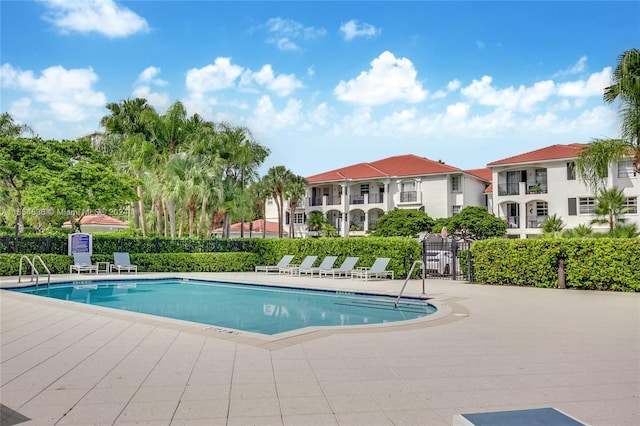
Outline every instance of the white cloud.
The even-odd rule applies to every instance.
[[[377,36],[381,33],[381,30],[372,25],[368,23],[360,23],[356,20],[352,19],[352,20],[342,24],[339,29],[341,33],[342,32],[344,40],[350,41],[357,37],[364,37],[369,38]]]
[[[14,68],[9,64],[2,64],[1,75],[2,86],[26,93],[28,97],[23,97],[18,104],[15,104],[18,109],[27,105],[38,104],[37,108],[45,107],[45,113],[65,122],[81,121],[95,114],[106,105],[106,96],[101,92],[94,91],[92,86],[98,79],[92,68],[66,70],[61,66],[53,66],[43,70],[40,76],[36,76],[32,70],[22,71]]]
[[[127,8],[118,5],[112,0],[42,0],[48,11],[44,18],[52,23],[64,33],[73,32],[87,33],[96,32],[111,38],[125,37],[139,32],[143,32],[149,29],[147,21]]]
[[[492,77],[484,75],[480,80],[475,80],[468,86],[461,89],[461,94],[476,101],[482,105],[500,107],[510,110],[529,111],[537,104],[543,102],[553,95],[555,91],[555,85],[553,81],[549,80],[535,83],[532,87],[526,87],[522,85],[517,88],[511,87],[503,89],[497,89],[492,86]]]
[[[456,79],[454,79],[447,84],[447,90],[448,90],[452,92],[457,90],[461,87],[461,83],[460,80]]]
[[[241,75],[244,69],[243,67],[231,64],[230,58],[222,57],[217,57],[213,63],[201,68],[195,68],[191,69],[187,72],[186,81],[187,88],[191,91],[200,93],[216,91],[228,88],[233,87],[236,79]]]
[[[586,67],[587,60],[587,56],[582,56],[574,65],[569,68],[560,71],[554,74],[552,77],[553,78],[561,77],[570,75],[579,74],[585,71]]]
[[[278,17],[274,18],[270,18],[264,25],[269,35],[267,42],[271,44],[275,44],[280,50],[300,50],[298,42],[324,36],[326,32],[325,28],[306,27],[300,23],[295,21]]]
[[[163,110],[168,106],[170,102],[170,98],[167,93],[163,93],[153,92],[149,86],[141,86],[134,89],[132,93],[134,97],[139,98],[143,98],[147,100],[149,104],[158,110]]]
[[[249,88],[254,82],[274,92],[279,96],[287,96],[304,85],[292,74],[282,74],[275,76],[271,65],[265,64],[259,71],[255,72],[248,70],[244,71],[241,78],[241,87],[245,88]]]
[[[139,74],[137,81],[140,83],[150,83],[161,86],[167,85],[167,81],[163,80],[155,77],[162,71],[158,68],[153,66],[149,66]]]
[[[302,103],[295,99],[289,99],[282,111],[278,112],[274,106],[269,96],[265,95],[258,100],[256,107],[250,120],[252,124],[262,131],[266,129],[280,129],[293,126],[297,124],[301,121],[302,113]]]
[[[371,62],[371,70],[361,72],[356,78],[348,81],[340,81],[334,92],[335,96],[340,100],[361,105],[380,105],[396,101],[414,103],[423,101],[427,95],[420,82],[416,81],[417,72],[409,58],[396,58],[391,52],[385,51]]]
[[[562,96],[580,98],[595,96],[602,96],[605,87],[609,86],[611,83],[611,67],[607,67],[598,73],[591,74],[587,80],[578,80],[576,81],[563,83],[558,85],[558,95]]]
[[[475,42],[477,47],[480,49],[484,49],[485,47],[485,43],[482,41],[478,40]]]

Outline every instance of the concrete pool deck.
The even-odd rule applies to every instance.
[[[425,321],[399,326],[311,331],[268,339],[207,326],[4,291],[0,292],[0,403],[30,420],[19,425],[379,425],[450,425],[455,414],[554,407],[589,425],[637,425],[640,418],[640,294],[475,285],[452,281],[426,280],[426,293],[440,310],[440,315]],[[296,277],[248,273],[221,273],[217,274],[139,274],[139,278],[177,276],[397,294],[404,281],[373,281]],[[410,280],[406,295],[420,295],[422,280]],[[0,278],[0,287],[15,285],[15,277]],[[76,274],[55,276],[56,280],[78,279]]]

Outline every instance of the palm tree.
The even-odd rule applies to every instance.
[[[640,174],[640,50],[634,48],[619,55],[617,65],[612,75],[612,84],[604,89],[603,97],[605,102],[610,103],[620,101],[619,112],[621,135],[621,139],[597,139],[586,146],[579,155],[576,162],[576,170],[578,174],[594,192],[598,192],[607,175],[606,171],[608,166],[611,162],[616,162],[633,152],[633,169]]]
[[[270,168],[265,176],[266,181],[271,193],[271,195],[276,204],[278,215],[278,231],[279,239],[283,237],[284,202],[285,190],[287,184],[293,175],[293,173],[284,166],[275,166]]]
[[[252,194],[253,202],[260,218],[262,218],[263,222],[262,230],[263,234],[263,238],[266,238],[266,198],[272,194],[271,190],[268,186],[268,181],[264,178],[254,183],[249,187],[249,192]]]
[[[613,233],[615,227],[623,223],[627,220],[621,216],[628,212],[628,208],[625,206],[626,202],[626,198],[622,190],[617,188],[606,190],[602,189],[597,199],[597,203],[594,212],[598,217],[591,221],[592,224],[608,224],[610,233]]]
[[[315,231],[319,234],[327,223],[327,219],[325,217],[322,213],[316,211],[311,213],[308,217],[307,222],[307,227],[309,231]]]
[[[12,116],[7,112],[5,112],[0,115],[0,137],[19,137],[24,133],[28,133],[33,135],[34,133],[31,127],[25,124],[20,124],[16,123]]]
[[[545,234],[553,235],[555,237],[561,232],[565,225],[562,219],[556,214],[548,217],[542,222],[542,227],[544,235]]]
[[[289,234],[290,238],[295,238],[295,230],[294,221],[296,208],[301,200],[303,200],[306,192],[307,180],[302,176],[296,175],[292,175],[286,183],[285,191],[285,195],[289,200],[290,221],[289,226]]]
[[[590,225],[581,224],[574,228],[565,230],[562,235],[566,238],[579,238],[590,237],[593,235],[593,231]]]

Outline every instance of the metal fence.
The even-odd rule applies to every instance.
[[[473,241],[457,240],[442,238],[439,236],[427,236],[421,241],[422,251],[422,260],[425,266],[427,276],[431,278],[454,280],[463,280],[474,281],[475,277],[470,248]]]

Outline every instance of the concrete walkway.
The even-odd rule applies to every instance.
[[[1,290],[0,403],[31,420],[20,425],[368,425],[451,425],[454,414],[554,407],[589,425],[634,426],[640,422],[640,295],[566,290],[472,285],[458,282],[427,280],[426,291],[440,311],[435,317],[406,325],[351,329],[311,330],[269,338],[249,333],[234,333],[202,325],[21,294]],[[403,281],[354,281],[347,279],[302,278],[247,273],[239,274],[189,274],[212,279],[373,291],[393,294],[398,291]],[[422,281],[411,281],[407,294],[421,294]],[[0,278],[0,287],[14,284],[15,278]]]

